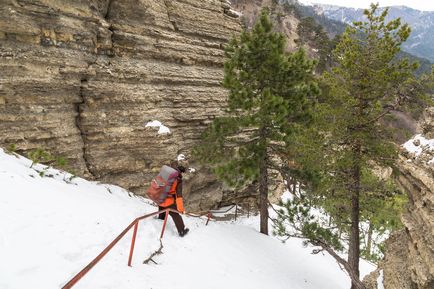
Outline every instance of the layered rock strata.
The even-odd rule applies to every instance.
[[[16,145],[20,153],[39,147],[67,158],[77,174],[120,185],[140,194],[144,192],[145,185],[162,164],[182,153],[188,154],[206,125],[215,117],[221,115],[227,92],[220,86],[223,76],[224,44],[242,29],[237,15],[229,12],[226,2],[218,0],[84,0],[68,1],[46,0],[1,0],[0,11],[0,146]],[[155,129],[144,126],[150,120],[159,120],[171,130],[171,134],[159,135]]]
[[[384,288],[389,289],[427,289],[434,288],[434,147],[427,144],[423,145],[419,138],[412,141],[417,149],[415,153],[403,151],[399,161],[400,174],[398,178],[398,185],[407,193],[409,200],[408,206],[401,218],[405,229],[392,235],[386,243],[385,259],[381,262],[378,270],[367,279],[368,288],[377,288],[376,279],[381,269],[384,273]],[[434,115],[434,107],[426,111],[425,119],[420,128],[426,139],[433,139]]]

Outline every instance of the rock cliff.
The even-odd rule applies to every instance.
[[[225,1],[215,0],[64,0],[0,0],[0,146],[16,145],[19,152],[25,152],[39,147],[67,158],[77,174],[120,185],[140,194],[144,192],[144,186],[161,166],[180,153],[188,154],[205,126],[216,116],[221,115],[227,93],[220,85],[223,76],[224,44],[241,29],[238,15],[233,13]],[[144,127],[150,120],[159,120],[171,130],[170,134],[160,135],[154,128]],[[195,188],[205,188],[199,184]]]
[[[401,219],[405,229],[392,235],[386,243],[386,251],[384,260],[380,264],[379,269],[366,280],[369,288],[376,288],[376,281],[380,270],[384,271],[384,284],[386,289],[427,289],[434,288],[434,139],[433,131],[434,123],[434,108],[429,108],[426,113],[425,120],[421,126],[420,130],[426,138],[417,137],[406,145],[413,147],[413,152],[403,151],[399,161],[400,174],[398,178],[399,185],[408,195],[409,203]]]

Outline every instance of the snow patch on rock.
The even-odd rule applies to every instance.
[[[184,154],[180,154],[177,156],[177,160],[180,161],[187,159],[186,158]]]
[[[382,269],[379,274],[379,277],[377,279],[377,289],[384,289],[384,282],[383,284],[384,278],[384,273]]]
[[[157,120],[153,120],[153,121],[148,122],[145,127],[159,127],[158,134],[166,135],[164,134],[170,134],[171,132],[169,128],[161,123],[161,122]]]
[[[419,135],[416,135],[411,139],[402,145],[415,159],[422,157],[422,155],[432,156],[434,152],[434,139],[427,139],[423,136],[421,134],[417,134]],[[434,157],[429,157],[427,161],[428,165],[434,163]]]

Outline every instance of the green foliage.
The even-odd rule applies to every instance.
[[[394,167],[397,154],[397,147],[391,140],[391,132],[382,124],[382,120],[394,110],[401,108],[404,104],[419,100],[426,92],[420,80],[416,79],[414,72],[418,66],[404,58],[397,59],[401,44],[408,38],[410,31],[409,27],[398,19],[385,23],[387,9],[379,15],[377,5],[372,5],[370,10],[365,11],[367,21],[355,23],[353,27],[348,27],[343,35],[339,38],[333,53],[335,66],[332,70],[323,74],[320,85],[322,92],[318,99],[319,103],[315,108],[313,120],[315,125],[297,136],[296,141],[300,143],[291,152],[299,164],[298,169],[303,180],[309,181],[310,185],[304,197],[300,199],[301,205],[322,208],[330,218],[329,222],[313,222],[309,219],[300,219],[305,225],[296,225],[293,212],[287,208],[283,217],[279,216],[278,221],[286,220],[295,224],[299,232],[313,244],[320,240],[336,250],[343,248],[332,238],[339,235],[346,240],[354,231],[352,224],[369,224],[377,236],[400,227],[399,214],[405,199],[392,183],[379,177],[378,168]],[[350,251],[361,245],[354,237],[349,244]],[[363,253],[372,260],[378,258],[370,248]],[[276,231],[281,232],[282,228],[279,224]]]
[[[338,251],[342,251],[350,231],[351,215],[351,208],[348,193],[335,190],[322,191],[318,188],[333,185],[334,179],[329,180],[321,179],[319,183],[316,175],[312,180],[310,184],[318,183],[285,204],[280,204],[283,208],[279,213],[274,226],[274,232],[278,235],[284,237],[294,237],[305,238],[312,244],[324,243]],[[361,205],[360,216],[361,227],[371,227],[371,230],[361,230],[360,234],[361,240],[361,256],[365,259],[376,263],[384,256],[384,241],[389,233],[403,227],[399,217],[407,200],[406,195],[399,192],[392,181],[379,180],[367,169],[363,184],[369,184],[370,189],[361,195],[360,201]],[[298,180],[307,180],[312,176],[303,176]],[[322,211],[315,216],[312,211]],[[313,162],[316,157],[312,157]],[[317,164],[319,168],[322,164]]]
[[[11,144],[3,151],[7,154],[14,155],[16,153],[17,149],[17,148],[16,144]]]
[[[278,212],[278,217],[275,221],[274,228],[274,233],[279,236],[284,237],[295,237],[307,239],[308,242],[315,244],[319,242],[329,244],[338,250],[342,250],[343,246],[337,230],[327,225],[325,221],[320,219],[319,217],[315,217],[311,210],[316,206],[307,199],[295,197],[293,199],[280,204],[281,208]]]
[[[338,35],[342,34],[345,30],[347,25],[340,21],[333,20],[329,18],[323,14],[318,14],[312,6],[308,6],[297,4],[293,4],[295,12],[294,11],[295,16],[299,19],[306,17],[310,17],[314,18],[316,23],[317,23],[325,29],[331,39]]]
[[[391,232],[402,228],[402,224],[400,220],[400,216],[407,201],[406,195],[393,190],[385,196],[366,197],[362,199],[364,209],[361,213],[362,222],[367,226],[366,230],[361,230],[361,256],[365,259],[369,260],[373,262],[378,262],[384,255],[384,241],[386,236]],[[389,185],[393,187],[393,183]]]
[[[428,60],[427,59],[418,57],[411,54],[407,52],[401,51],[397,54],[396,58],[399,60],[404,58],[408,58],[410,61],[415,62],[419,62],[419,66],[417,70],[415,72],[416,76],[421,76],[424,74],[430,73],[431,72],[431,68],[433,64]]]
[[[299,37],[295,42],[301,46],[307,45],[311,48],[316,50],[319,56],[319,60],[318,62],[317,69],[320,73],[325,70],[331,65],[331,52],[334,46],[333,47],[334,42],[330,40],[327,34],[321,25],[317,24],[313,17],[302,17],[297,27],[297,33]]]
[[[56,156],[55,165],[56,167],[64,169],[67,167],[68,163],[68,162],[64,157],[60,156],[58,156],[57,158]]]
[[[222,85],[229,90],[228,107],[225,116],[216,119],[204,133],[202,145],[196,147],[195,152],[201,161],[212,164],[217,175],[232,186],[238,187],[259,179],[260,173],[260,168],[271,165],[270,150],[272,146],[280,147],[290,143],[293,135],[304,125],[311,121],[312,101],[311,97],[318,93],[318,89],[313,77],[314,62],[306,58],[305,53],[301,50],[291,54],[285,52],[285,37],[279,33],[274,32],[268,13],[265,9],[252,31],[245,31],[237,38],[232,39],[226,48],[225,77]]]
[[[15,153],[17,149],[17,148],[16,144],[11,144],[7,147],[7,151],[11,153]]]
[[[286,14],[294,14],[297,18],[301,18],[301,14],[299,10],[297,5],[295,4],[291,4],[287,2],[286,2],[281,5],[283,5],[283,9]]]
[[[407,24],[401,25],[399,18],[385,24],[386,10],[380,14],[376,14],[377,6],[373,5],[370,11],[365,12],[368,21],[356,23],[344,33],[334,52],[335,60],[337,64],[330,73],[324,73],[324,84],[329,87],[318,109],[319,122],[323,123],[321,129],[327,132],[322,139],[328,144],[322,151],[323,179],[317,193],[326,198],[323,205],[332,217],[334,222],[340,226],[344,232],[350,232],[352,206],[351,199],[357,189],[358,195],[360,220],[373,223],[377,233],[385,232],[375,220],[380,214],[390,230],[396,227],[393,223],[398,221],[399,210],[393,210],[393,215],[386,215],[383,210],[398,196],[392,184],[378,178],[373,172],[373,167],[393,167],[397,154],[396,147],[391,140],[391,133],[381,123],[382,119],[411,99],[418,99],[421,92],[418,81],[413,76],[418,64],[410,63],[407,59],[395,60],[401,45],[409,36],[410,30]]]
[[[406,59],[394,61],[402,43],[406,40],[411,30],[406,24],[402,25],[399,19],[384,23],[387,13],[387,9],[380,15],[376,16],[377,5],[374,5],[371,11],[366,11],[368,22],[355,23],[354,27],[349,27],[343,35],[334,52],[335,59],[337,66],[330,72],[324,74],[323,83],[326,88],[327,94],[323,96],[322,103],[318,109],[319,122],[323,123],[321,128],[329,134],[324,139],[331,144],[327,148],[329,156],[335,156],[330,163],[332,171],[338,171],[343,172],[351,167],[356,162],[361,168],[370,166],[369,162],[374,161],[377,165],[391,166],[396,155],[396,148],[390,141],[390,136],[379,121],[404,103],[419,97],[419,84],[413,75],[413,71],[417,68],[417,64],[411,63]],[[354,147],[358,148],[357,155]]]
[[[35,163],[39,163],[47,165],[54,166],[61,169],[66,169],[68,165],[68,162],[64,157],[60,156],[56,156],[54,155],[42,148],[36,148],[28,153],[27,155],[30,160],[32,160],[31,168]]]
[[[29,152],[28,155],[29,159],[32,160],[32,164],[31,166],[32,168],[35,163],[41,163],[45,164],[50,163],[53,161],[54,161],[54,157],[50,153],[45,150],[41,148],[37,148]]]
[[[430,106],[434,106],[434,65],[431,65],[431,70],[428,72],[420,74],[420,88],[423,92],[419,98],[405,104],[406,111],[410,112],[412,116],[417,120],[419,120],[423,114],[424,109]]]
[[[302,22],[309,18],[313,18],[315,25],[311,26],[316,28],[310,31],[313,34],[319,28],[325,31],[330,39],[334,39],[344,33],[348,25],[342,22],[331,19],[324,15],[316,13],[314,8],[310,6],[305,6],[297,4],[290,4],[286,3],[282,5],[286,11],[290,11],[288,13],[293,13],[300,20],[300,24],[303,25]],[[403,51],[401,51],[395,56],[398,60],[406,58],[413,62],[419,62],[420,66],[414,73],[419,76],[425,73],[430,73],[432,64],[428,59],[421,58]],[[323,59],[323,55],[320,55],[318,67],[320,72],[325,71],[322,68]],[[329,45],[329,53],[335,46],[333,40],[326,46],[322,46],[324,50]],[[313,39],[309,45],[319,50],[316,39]],[[322,36],[319,35],[318,42],[322,42]],[[330,63],[326,62],[327,68]],[[328,57],[326,61],[331,61]],[[299,40],[303,42],[307,40]]]
[[[335,50],[335,59],[338,64],[331,73],[326,73],[323,78],[330,88],[330,94],[321,109],[325,118],[331,120],[330,125],[324,127],[330,134],[329,156],[326,160],[329,173],[333,172],[334,185],[330,186],[327,190],[333,190],[338,199],[347,195],[351,191],[355,181],[360,182],[360,214],[371,221],[384,205],[388,203],[389,199],[394,197],[393,188],[373,174],[372,170],[373,164],[381,166],[393,166],[397,154],[396,147],[391,141],[390,135],[380,122],[392,109],[396,109],[406,102],[419,97],[419,83],[413,76],[414,70],[418,68],[416,63],[410,63],[407,59],[395,60],[400,50],[400,45],[409,37],[410,29],[406,24],[402,25],[398,19],[385,23],[387,9],[380,14],[376,13],[378,6],[373,4],[370,11],[364,11],[368,21],[355,23],[353,27],[347,29]],[[361,171],[359,177],[355,177],[355,168]],[[349,215],[349,205],[344,211]],[[343,215],[343,220],[349,219]],[[378,197],[382,201],[375,201]]]

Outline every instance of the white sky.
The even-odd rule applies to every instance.
[[[434,0],[355,0],[351,1],[345,0],[298,0],[302,3],[306,4],[315,3],[330,4],[347,7],[362,8],[368,8],[371,2],[375,3],[379,2],[381,7],[386,6],[397,6],[402,5],[410,7],[416,9],[424,11],[434,11]]]

